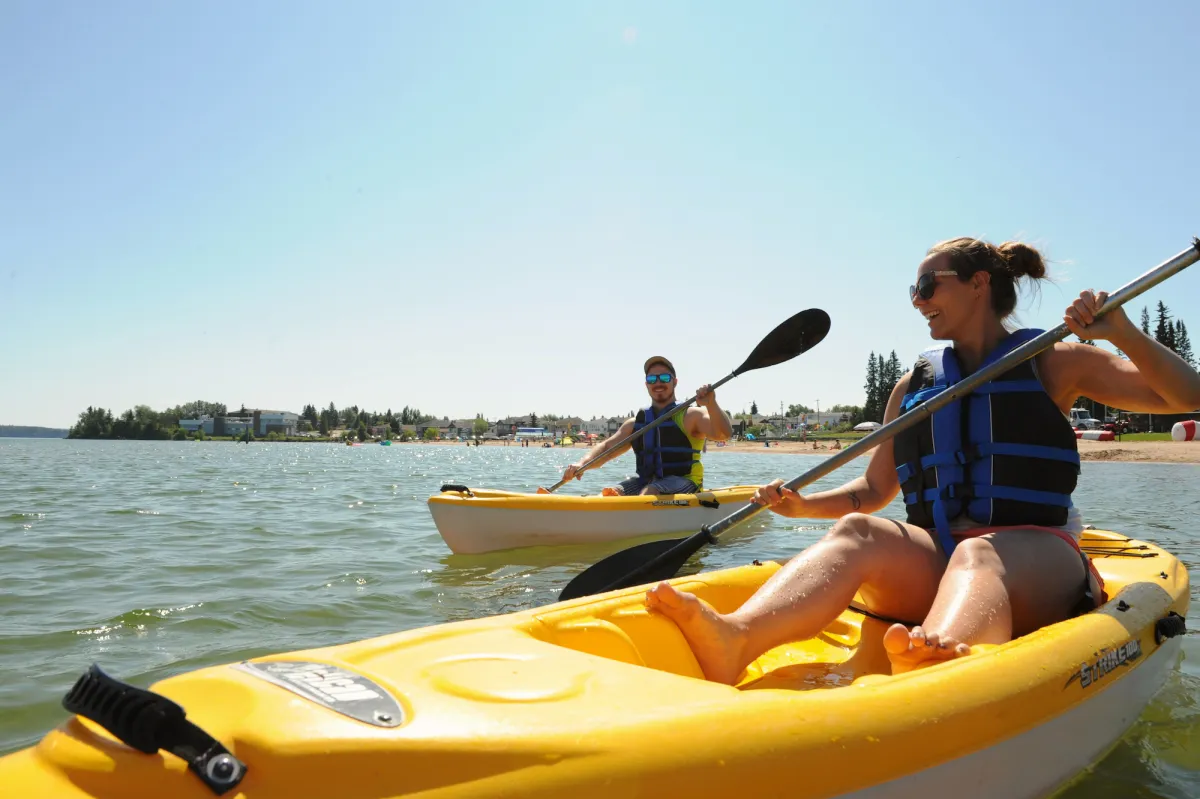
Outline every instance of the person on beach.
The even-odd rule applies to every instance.
[[[811,638],[833,621],[860,591],[869,611],[891,619],[922,620],[918,625],[893,624],[882,639],[895,673],[970,654],[974,645],[999,644],[1099,606],[1105,599],[1099,574],[1078,548],[1084,523],[1071,498],[1078,474],[1078,452],[1067,414],[1081,394],[1109,406],[1140,412],[1173,413],[1200,407],[1200,375],[1179,356],[1135,327],[1120,308],[1095,318],[1107,295],[1085,289],[1064,312],[1063,321],[1079,339],[1107,340],[1127,354],[1128,360],[1089,344],[1059,342],[874,449],[864,474],[833,490],[804,495],[782,488],[782,479],[759,488],[753,500],[786,517],[838,519],[823,539],[791,559],[736,611],[722,615],[694,596],[661,582],[646,593],[647,608],[672,620],[683,632],[708,680],[731,684],[756,657],[782,643]],[[1043,279],[1046,267],[1038,250],[1017,241],[995,245],[968,237],[935,243],[919,267],[909,301],[927,321],[931,338],[952,344],[927,350],[898,382],[886,405],[885,423],[1040,333],[1004,326],[1016,306],[1017,282]],[[875,516],[902,490],[908,518],[903,522]]]
[[[583,459],[565,468],[563,481],[576,477],[584,462],[598,457],[597,467],[633,448],[637,474],[613,486],[602,488],[603,496],[653,495],[698,492],[703,486],[703,468],[701,460],[706,440],[725,441],[733,435],[731,421],[717,403],[715,392],[707,384],[697,389],[697,404],[682,410],[675,410],[676,371],[669,360],[661,356],[653,356],[644,363],[646,389],[650,397],[650,405],[625,421],[614,435],[591,448]],[[670,419],[628,443],[620,444],[628,436],[665,414],[672,415]]]

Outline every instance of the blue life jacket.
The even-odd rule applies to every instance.
[[[950,520],[963,515],[986,526],[1064,526],[1079,473],[1079,457],[1074,429],[1042,386],[1031,358],[934,413],[930,418],[898,434],[894,441],[895,460],[909,524],[935,530],[947,556],[956,544],[950,532]],[[906,412],[963,379],[953,347],[924,350],[914,367],[907,394],[903,397],[902,412]],[[1010,334],[981,364],[982,369],[1043,331],[1023,328]]]
[[[631,442],[631,447],[635,454],[637,475],[645,482],[668,476],[678,476],[690,479],[698,488],[702,488],[703,468],[700,461],[702,441],[693,441],[682,426],[684,410],[677,410],[675,402],[657,413],[652,405],[638,411],[634,421],[634,431],[640,430],[664,414],[672,417]]]

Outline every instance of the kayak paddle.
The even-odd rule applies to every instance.
[[[773,366],[791,359],[810,349],[824,339],[830,328],[831,321],[827,313],[820,309],[807,309],[794,315],[780,324],[767,335],[737,369],[711,386],[713,390],[739,375],[748,371]],[[611,457],[613,451],[647,432],[673,416],[676,411],[685,409],[697,401],[698,397],[694,396],[675,408],[671,414],[664,415],[630,434],[594,458],[584,463],[576,476]],[[560,480],[548,489],[539,488],[537,493],[552,493],[569,481]]]
[[[767,509],[762,505],[751,503],[710,526],[706,525],[687,538],[663,540],[638,545],[614,554],[596,563],[572,579],[559,595],[560,601],[671,579],[691,556],[707,543],[715,543],[721,533]],[[784,484],[785,488],[795,491],[811,483],[865,452],[930,417],[932,413],[1053,345],[1071,333],[1064,323],[1016,348],[989,366],[971,375],[911,409],[803,474]],[[1200,260],[1200,238],[1194,238],[1192,246],[1133,280],[1108,297],[1095,316],[1104,315]]]

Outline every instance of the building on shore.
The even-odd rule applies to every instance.
[[[201,429],[206,435],[225,436],[241,436],[249,429],[255,436],[266,436],[273,432],[287,436],[296,436],[298,432],[299,415],[290,412],[271,410],[246,409],[238,414],[214,417],[204,416],[197,419],[180,419],[178,425],[191,433]]]
[[[280,435],[295,436],[298,431],[299,415],[291,412],[276,410],[254,409],[252,413],[253,430],[257,436],[266,436],[273,432]]]
[[[451,428],[454,426],[447,416],[441,419],[432,419],[416,424],[415,427],[416,435],[420,438],[425,438],[427,430],[432,429],[436,430],[436,434],[439,439],[451,438]]]
[[[249,416],[223,416],[215,418],[214,425],[214,435],[221,436],[240,436],[245,434],[248,430],[252,431],[253,423],[253,417]]]
[[[179,427],[191,433],[201,430],[207,435],[214,435],[215,418],[207,416],[202,416],[197,419],[180,419],[178,423]]]

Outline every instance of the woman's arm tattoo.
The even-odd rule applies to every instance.
[[[851,502],[853,510],[857,511],[861,506],[861,502],[857,495],[857,491],[852,490],[848,492],[848,496]]]

